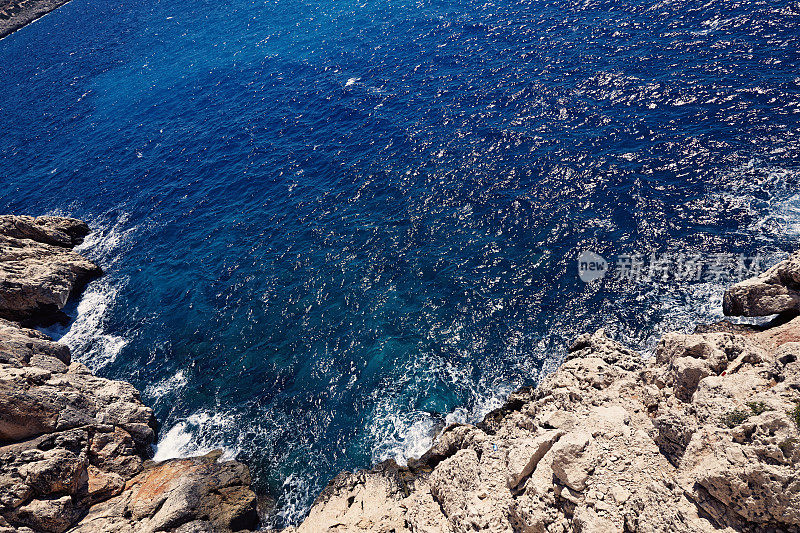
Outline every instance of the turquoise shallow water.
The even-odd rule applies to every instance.
[[[795,247],[800,228],[797,197],[800,102],[800,15],[795,4],[780,2],[503,1],[485,2],[205,2],[76,0],[0,42],[0,136],[0,204],[3,212],[68,214],[89,220],[97,230],[81,249],[108,270],[69,310],[77,320],[59,332],[80,359],[103,375],[131,380],[163,422],[156,456],[162,458],[222,447],[251,465],[257,488],[277,498],[270,524],[297,522],[320,489],[338,471],[421,453],[442,423],[475,420],[519,385],[532,383],[558,362],[570,338],[603,325],[646,352],[662,329],[720,318],[719,300],[726,278],[634,283],[609,278],[587,285],[577,279],[576,254],[588,248],[610,259],[626,252],[763,254],[766,262]]]

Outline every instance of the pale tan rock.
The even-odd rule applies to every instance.
[[[57,363],[61,361],[56,359],[52,365],[28,366],[16,366],[0,363],[0,399],[3,407],[0,411],[0,441],[16,441],[91,424],[122,427],[135,436],[136,443],[140,448],[150,445],[154,436],[153,427],[154,423],[152,410],[144,406],[141,402],[138,391],[128,383],[95,377],[81,365],[73,364],[64,373]]]
[[[61,533],[69,528],[79,513],[72,500],[69,496],[35,499],[29,502],[15,510],[15,517],[18,522],[25,524],[36,530],[57,533]]]
[[[35,218],[30,216],[0,215],[0,235],[21,239],[27,239],[42,243],[70,248],[80,244],[90,231],[86,223],[77,219],[64,217],[44,216]]]
[[[253,529],[258,520],[247,467],[235,461],[217,463],[218,455],[144,466],[143,461],[155,436],[152,410],[142,404],[139,394],[129,383],[96,377],[86,366],[72,361],[68,349],[39,332],[0,318],[0,532],[60,533],[66,530],[122,532],[227,532]],[[0,315],[34,321],[58,309],[92,275],[99,273],[99,268],[68,249],[81,241],[89,229],[79,221],[54,217],[33,218],[0,216]]]
[[[44,334],[38,331],[21,327],[15,323],[0,318],[0,363],[5,363],[14,366],[25,366],[29,364],[35,366],[41,366],[42,362],[46,364],[53,364],[53,359],[65,365],[70,363],[70,353],[68,348],[61,344],[54,342]],[[59,371],[65,371],[64,367],[59,367]]]
[[[142,466],[142,459],[137,453],[137,446],[132,436],[127,431],[117,426],[107,430],[99,429],[95,433],[91,442],[89,453],[92,463],[105,470],[118,473],[127,478],[131,477],[140,471]]]
[[[87,504],[92,505],[97,502],[103,501],[113,496],[120,494],[124,489],[126,484],[123,476],[112,471],[105,471],[93,465],[89,465],[87,469],[87,477],[85,493],[87,497]]]
[[[780,262],[760,275],[737,284],[728,289],[724,295],[723,308],[725,315],[740,316],[765,316],[792,310],[800,310],[800,252],[795,252],[789,258]]]
[[[667,334],[647,366],[635,354],[599,333],[580,337],[564,364],[535,389],[522,389],[503,408],[493,411],[481,425],[449,427],[422,461],[409,461],[409,469],[397,469],[395,478],[380,470],[337,477],[337,489],[315,504],[299,531],[376,531],[390,523],[398,525],[396,531],[515,531],[723,532],[776,530],[800,531],[795,512],[800,489],[789,474],[800,466],[800,433],[787,413],[800,399],[800,343],[792,341],[800,334],[800,319],[775,332],[742,329],[740,333],[719,330],[695,335]],[[368,486],[372,507],[336,512]],[[392,515],[392,521],[363,520],[365,516]],[[727,414],[748,409],[745,419]],[[403,479],[403,491],[391,479]]]
[[[506,440],[507,452],[508,488],[514,489],[526,478],[531,475],[542,458],[564,432],[553,429],[531,437]]]
[[[435,500],[429,490],[415,490],[409,497],[405,499],[401,505],[406,507],[405,517],[408,522],[410,531],[424,533],[449,533],[453,531],[445,515],[441,512],[441,508]]]
[[[317,499],[307,518],[297,529],[297,533],[317,533],[339,531],[407,532],[404,515],[408,513],[413,518],[413,522],[432,527],[437,524],[447,523],[445,517],[438,512],[439,504],[429,505],[433,501],[429,490],[420,490],[419,494],[407,501],[404,501],[407,489],[399,477],[396,465],[388,463],[370,471],[364,471],[352,474],[345,473],[333,479]]]
[[[12,320],[51,321],[64,306],[69,297],[81,289],[88,281],[102,273],[99,267],[70,249],[88,233],[88,227],[78,221],[53,217],[34,219],[27,217],[1,216],[0,221],[0,317]]]
[[[553,457],[552,470],[559,481],[574,491],[581,492],[586,488],[586,482],[593,471],[598,459],[596,450],[592,444],[592,436],[588,431],[579,430],[570,433],[558,441],[551,450]]]

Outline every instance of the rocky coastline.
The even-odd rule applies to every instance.
[[[600,331],[577,338],[562,365],[535,387],[522,388],[476,425],[462,424],[447,426],[427,453],[403,467],[389,460],[365,471],[340,473],[320,494],[304,522],[286,533],[351,532],[707,532],[800,532],[800,252],[759,276],[731,287],[724,296],[726,315],[778,316],[765,326],[736,325],[726,321],[697,328],[693,334],[666,333],[649,361]],[[69,349],[30,327],[63,319],[60,309],[102,270],[72,250],[90,231],[78,220],[56,217],[0,216],[0,532],[209,532],[250,531],[258,526],[256,503],[247,466],[235,461],[219,462],[219,454],[156,463],[147,458],[157,430],[153,415],[132,385],[95,376],[84,366],[71,360]]]
[[[67,3],[70,0],[0,0],[0,39],[8,35]]]
[[[535,388],[524,388],[513,394],[502,408],[488,414],[479,425],[449,425],[426,454],[402,467],[390,461],[360,472],[341,474],[329,483],[295,533],[342,532],[495,532],[499,533],[632,532],[800,532],[800,253],[796,253],[761,275],[731,287],[724,296],[724,309],[727,315],[764,316],[779,314],[768,326],[735,325],[727,321],[697,328],[693,334],[669,333],[663,336],[651,361],[608,337],[602,330],[579,337],[570,348],[562,365]]]
[[[157,463],[148,459],[156,433],[153,412],[141,402],[139,392],[129,383],[94,376],[86,366],[72,360],[69,349],[30,327],[64,319],[61,309],[85,284],[102,273],[99,267],[71,250],[90,232],[87,224],[74,219],[55,217],[0,216],[0,531],[29,533],[94,532],[126,533],[167,531],[184,533],[250,531],[257,526],[256,496],[251,489],[248,467],[236,461],[218,461],[220,453]]]

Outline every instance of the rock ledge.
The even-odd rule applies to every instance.
[[[67,302],[86,282],[101,273],[101,269],[72,250],[90,231],[84,222],[68,218],[0,216],[0,431],[0,532],[61,533],[65,531],[131,533],[169,531],[184,533],[246,531],[257,525],[256,497],[251,488],[248,467],[235,461],[218,462],[219,454],[155,463],[146,459],[155,437],[155,423],[152,410],[142,404],[138,390],[128,383],[94,376],[84,365],[72,361],[69,349],[39,332],[21,325],[51,322]]]
[[[339,474],[324,490],[296,532],[501,532],[505,533],[622,532],[800,532],[800,317],[785,316],[768,327],[737,326],[725,322],[701,328],[695,334],[667,333],[661,340],[653,360],[645,361],[640,355],[607,337],[603,331],[581,336],[571,347],[562,365],[536,388],[522,388],[500,409],[488,414],[479,425],[454,425],[445,429],[429,452],[402,468],[390,461],[366,471]],[[745,315],[768,314],[797,309],[798,254],[763,275],[733,287],[726,295],[726,312]]]

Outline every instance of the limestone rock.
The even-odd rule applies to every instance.
[[[779,263],[760,275],[741,282],[728,289],[724,295],[723,308],[725,315],[740,316],[765,316],[790,311],[800,311],[800,252],[795,252],[787,259]]]
[[[42,217],[35,219],[28,217],[2,216],[0,220],[0,317],[12,320],[51,321],[63,307],[70,296],[78,291],[89,281],[103,272],[99,267],[71,250],[73,246],[79,243],[88,232],[88,227],[80,221],[56,217]]]
[[[70,363],[70,353],[68,348],[61,344],[53,342],[49,337],[35,330],[23,328],[12,322],[0,319],[0,362],[18,367],[27,365],[40,366],[44,364],[52,364],[52,358],[65,365]]]
[[[142,472],[128,481],[125,489],[121,494],[92,507],[89,512],[71,531],[76,532],[115,532],[119,531],[142,532],[165,531],[211,531],[218,532],[248,530],[254,528],[259,520],[256,510],[256,495],[249,489],[250,477],[247,467],[235,461],[217,462],[219,453],[197,458],[172,460],[161,463],[149,463]]]
[[[422,493],[405,507],[401,500],[413,491],[413,476],[399,467],[393,461],[387,461],[370,470],[353,473],[345,472],[334,478],[318,497],[308,516],[296,531],[306,533],[315,533],[329,530],[333,524],[343,524],[350,531],[401,532],[405,533],[410,531],[406,525],[406,515],[409,522],[419,524],[423,527],[431,527],[442,522],[435,511],[439,506],[428,493]]]
[[[80,514],[69,495],[51,498],[35,499],[16,510],[17,521],[28,525],[35,530],[54,532],[64,532]]]
[[[577,492],[582,492],[586,487],[586,482],[593,471],[598,459],[596,452],[591,445],[591,434],[584,431],[572,432],[566,437],[559,440],[553,448],[552,469],[555,476],[562,484]]]
[[[553,430],[544,432],[534,437],[508,440],[507,463],[507,469],[509,474],[508,483],[510,489],[516,489],[537,467],[539,462],[552,447],[555,442],[563,435],[563,431]]]
[[[2,346],[14,342],[15,338],[30,331],[7,326],[0,330],[0,352],[5,353],[5,359],[14,360],[15,365],[0,362],[0,442],[9,442],[32,438],[47,433],[89,425],[119,426],[133,435],[139,448],[147,447],[154,439],[154,421],[152,411],[141,403],[138,391],[128,383],[95,377],[82,365],[73,362],[68,368],[61,359],[50,358],[51,364],[47,364],[47,357],[38,358],[29,357],[35,364],[24,365],[24,359],[31,352],[41,353],[51,349],[52,341],[31,337],[30,347],[19,356],[20,351],[3,350]],[[53,349],[56,354],[69,361],[68,351]],[[5,337],[13,340],[4,343]]]
[[[0,234],[9,237],[20,239],[29,239],[41,243],[71,248],[83,242],[84,238],[89,234],[89,228],[86,223],[77,219],[64,217],[42,216],[36,218],[28,216],[0,215]]]

